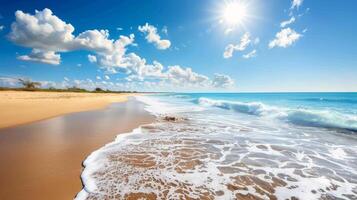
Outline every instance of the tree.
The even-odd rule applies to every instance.
[[[21,84],[22,84],[25,89],[35,89],[41,86],[41,83],[39,82],[34,82],[30,80],[20,79],[19,80]]]
[[[94,89],[96,90],[94,91],[99,92],[103,92],[104,90],[98,87]]]

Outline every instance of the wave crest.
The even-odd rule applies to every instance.
[[[344,129],[353,131],[357,131],[357,116],[341,113],[336,111],[328,110],[317,110],[301,109],[283,108],[271,106],[265,104],[260,102],[243,102],[233,101],[215,100],[202,97],[198,99],[198,104],[205,106],[209,106],[216,107],[237,112],[242,113],[264,117],[274,118],[298,125],[305,126],[318,127],[331,128]]]

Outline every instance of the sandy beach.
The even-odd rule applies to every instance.
[[[8,127],[21,124],[37,121],[69,113],[92,110],[103,108],[114,102],[121,102],[127,100],[127,97],[134,94],[97,93],[84,93],[62,92],[37,92],[15,91],[0,91],[0,128]]]
[[[127,99],[128,95],[102,94],[50,93],[5,92],[1,94],[1,127],[22,123],[26,124],[0,129],[0,199],[72,199],[82,188],[80,177],[82,166],[82,161],[93,151],[114,140],[115,136],[120,133],[128,132],[140,125],[152,122],[155,119],[144,110],[144,105],[134,100],[111,104],[110,103]],[[96,109],[96,110],[84,112],[78,111]],[[61,115],[68,112],[76,112],[71,114]],[[16,121],[17,116],[21,119]],[[38,120],[32,123],[28,122]],[[45,118],[51,119],[40,120]]]

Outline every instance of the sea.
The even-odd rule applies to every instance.
[[[138,96],[135,98],[146,105],[146,110],[156,116],[157,120],[153,123],[141,126],[129,133],[119,134],[115,140],[94,152],[83,162],[85,167],[81,176],[84,188],[77,194],[76,199],[243,199],[299,199],[303,200],[324,199],[340,199],[357,200],[357,93],[161,93]]]

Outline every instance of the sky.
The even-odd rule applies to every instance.
[[[88,89],[100,88],[115,90],[200,92],[276,92],[331,91],[357,91],[357,12],[357,1],[321,0],[223,0],[144,0],[89,1],[77,0],[56,2],[52,1],[20,1],[0,0],[0,86],[18,86],[17,78],[23,78],[41,82],[42,87],[52,87],[63,88],[76,86]]]

